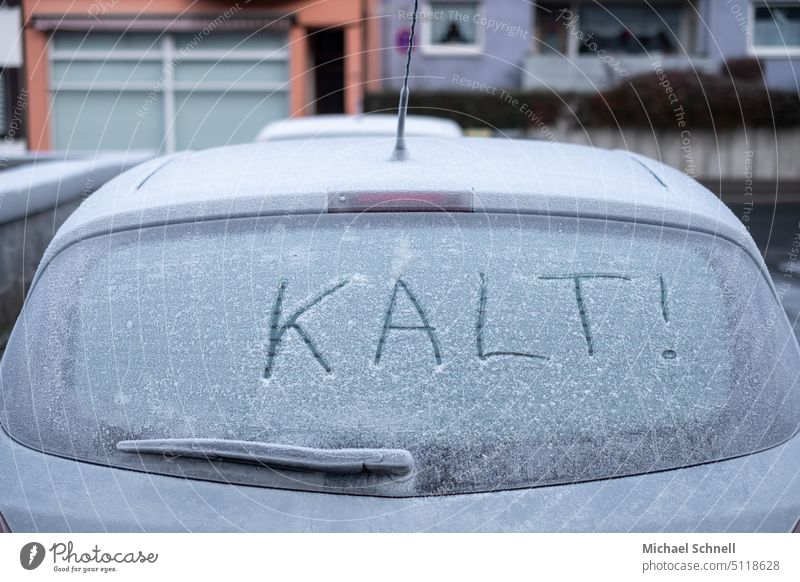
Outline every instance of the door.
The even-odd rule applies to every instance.
[[[340,114],[345,112],[344,79],[344,31],[341,27],[331,29],[310,31],[310,40],[312,59],[314,70],[314,88],[313,97],[315,106],[314,110],[318,114]]]

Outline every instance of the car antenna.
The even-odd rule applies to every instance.
[[[397,134],[396,138],[395,147],[392,156],[392,161],[403,161],[407,159],[408,155],[405,139],[405,125],[407,113],[409,97],[409,76],[419,5],[419,0],[415,0],[414,5],[412,22],[407,51],[407,55],[403,85],[400,94],[400,100],[398,112]]]

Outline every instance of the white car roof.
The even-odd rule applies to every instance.
[[[271,141],[293,139],[309,139],[321,137],[395,136],[397,129],[397,116],[386,114],[368,114],[359,116],[339,115],[321,115],[288,119],[271,123],[264,127],[257,137],[257,141]],[[436,137],[452,138],[461,136],[462,132],[458,124],[451,120],[429,116],[409,115],[406,119],[405,136]]]
[[[691,229],[730,239],[758,258],[758,250],[748,232],[727,207],[692,178],[651,159],[626,152],[538,141],[483,138],[411,138],[407,140],[410,156],[406,162],[390,162],[394,138],[342,138],[250,144],[176,154],[147,162],[117,177],[88,198],[60,228],[49,247],[42,264],[67,245],[90,236],[151,225],[218,218],[296,214],[318,214],[327,212],[329,195],[343,193],[408,193],[469,192],[476,212],[572,216]]]

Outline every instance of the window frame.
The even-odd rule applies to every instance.
[[[476,16],[480,14],[485,2],[478,0],[465,0],[456,2],[445,0],[427,0],[421,7],[421,36],[420,51],[427,56],[472,57],[483,55],[485,47],[485,31],[484,27],[475,22],[475,42],[471,44],[457,45],[450,45],[433,42],[432,36],[434,19],[434,5],[459,4],[474,4]]]
[[[771,58],[783,58],[800,57],[800,42],[796,45],[785,45],[780,47],[756,44],[755,39],[756,8],[763,7],[771,8],[782,7],[800,7],[797,3],[782,1],[770,1],[763,0],[750,2],[748,8],[747,47],[748,53],[753,56]]]

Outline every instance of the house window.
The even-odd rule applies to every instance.
[[[687,50],[689,36],[687,29],[686,6],[682,3],[636,4],[610,2],[601,5],[594,3],[542,4],[538,7],[536,15],[537,49],[538,53],[557,52],[571,57],[600,51],[613,54],[670,54]]]
[[[604,50],[608,52],[629,54],[646,53],[657,53],[668,54],[677,52],[682,34],[681,5],[603,5],[589,4],[581,7],[580,12],[581,30],[587,35],[591,34],[597,45],[596,50]],[[579,53],[593,52],[586,43],[579,43]]]
[[[168,152],[252,141],[263,125],[288,116],[288,54],[285,34],[274,32],[214,32],[199,39],[194,33],[104,32],[59,32],[54,33],[52,41],[50,90],[52,99],[51,122],[54,148],[73,150],[113,150],[150,149]]]
[[[784,52],[789,51],[800,52],[800,6],[796,3],[790,4],[769,3],[754,6],[754,20],[752,45],[755,49],[767,52]]]
[[[422,13],[423,38],[422,49],[428,53],[451,54],[468,53],[482,50],[482,31],[479,26],[480,15],[479,11],[480,3],[476,2],[431,2]]]

